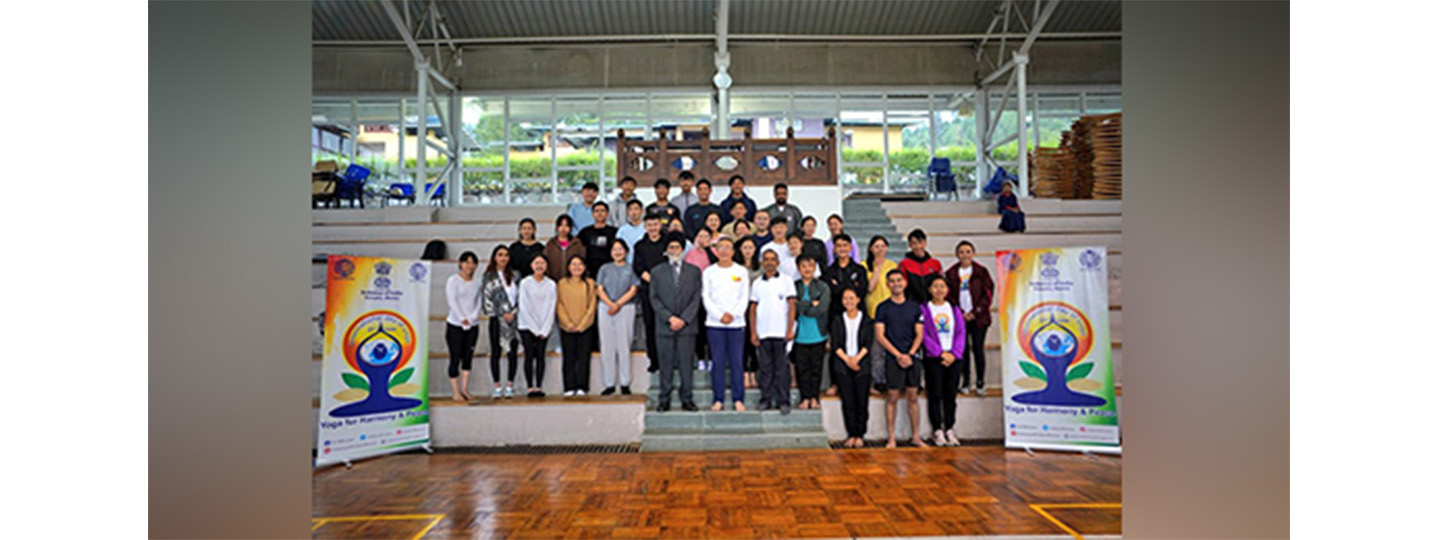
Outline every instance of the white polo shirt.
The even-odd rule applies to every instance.
[[[751,284],[751,302],[756,303],[756,317],[754,330],[760,339],[775,338],[785,338],[789,329],[788,320],[788,300],[797,297],[793,280],[780,272],[774,277],[767,279],[762,275]]]

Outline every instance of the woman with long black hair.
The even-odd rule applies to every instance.
[[[544,244],[538,241],[536,234],[537,226],[533,219],[527,217],[520,220],[518,227],[518,240],[509,245],[510,261],[509,269],[521,277],[529,277],[532,270],[530,263],[534,258],[543,255]]]
[[[516,377],[518,350],[518,335],[516,321],[516,313],[518,309],[518,284],[520,277],[509,265],[511,259],[510,248],[498,244],[492,251],[482,282],[483,313],[490,319],[488,327],[490,367],[493,383],[492,398],[514,398],[513,384]],[[508,353],[508,376],[502,390],[500,363],[503,351]]]

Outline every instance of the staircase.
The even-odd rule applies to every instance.
[[[694,375],[694,403],[701,408],[696,412],[686,412],[681,407],[677,371],[675,389],[670,399],[671,411],[661,413],[654,410],[659,398],[659,373],[652,373],[648,390],[641,447],[641,452],[678,451],[828,448],[828,441],[821,411],[792,409],[789,415],[782,415],[777,411],[757,412],[760,394],[759,389],[747,388],[744,402],[748,410],[744,412],[734,412],[732,402],[727,398],[724,411],[710,411],[714,395],[711,383],[711,371],[695,370]],[[791,404],[799,401],[798,389],[791,389]]]
[[[845,230],[857,244],[863,260],[871,238],[877,235],[884,236],[890,243],[892,256],[901,253],[906,249],[905,232],[897,230],[886,212],[879,198],[849,197],[842,202],[842,209],[845,220]]]

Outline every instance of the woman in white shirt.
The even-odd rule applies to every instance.
[[[863,448],[868,418],[869,389],[872,382],[872,371],[869,351],[874,337],[873,323],[861,307],[862,302],[858,292],[852,288],[841,288],[840,295],[845,311],[832,319],[830,327],[831,348],[834,352],[835,360],[831,370],[841,401],[841,405],[847,436],[844,446],[848,448]]]
[[[519,289],[518,327],[525,352],[524,371],[529,386],[527,396],[533,398],[546,396],[542,389],[545,368],[544,360],[546,343],[554,327],[557,296],[556,283],[547,277],[548,263],[545,257],[537,257],[531,261],[532,276],[522,280]]]
[[[449,277],[446,283],[446,295],[448,310],[445,339],[450,358],[448,373],[454,401],[467,401],[474,398],[468,392],[468,383],[476,344],[478,340],[478,322],[482,305],[481,284],[474,275],[478,265],[478,256],[469,250],[460,255],[458,273]]]

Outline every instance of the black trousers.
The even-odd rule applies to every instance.
[[[757,351],[755,346],[750,340],[750,325],[747,323],[743,331],[744,371],[750,373],[754,373],[758,371],[758,366]]]
[[[542,388],[545,369],[544,359],[547,339],[538,336],[527,330],[521,330],[520,334],[525,353],[524,364],[523,368],[527,383],[531,387]]]
[[[677,335],[672,333],[656,337],[659,344],[659,366],[660,390],[657,399],[658,403],[669,404],[671,394],[674,389],[675,371],[679,369],[679,396],[682,403],[693,403],[694,369],[694,361],[695,335]]]
[[[636,292],[641,306],[641,314],[645,337],[645,349],[651,371],[658,369],[659,363],[655,327],[655,314],[649,297],[649,284],[643,283]]]
[[[926,358],[922,361],[926,382],[926,394],[929,417],[932,428],[938,430],[948,430],[953,428],[955,423],[957,385],[961,369],[959,358],[948,367],[942,365],[942,358]]]
[[[977,326],[974,321],[966,321],[966,345],[963,357],[957,363],[961,365],[960,386],[970,386],[971,381],[969,364],[973,357],[976,387],[984,387],[986,362],[985,357],[985,338],[989,326]]]
[[[872,382],[870,361],[868,357],[860,362],[860,371],[852,371],[836,356],[831,365],[831,373],[841,401],[842,413],[848,437],[863,438],[866,432],[869,416],[868,402],[869,398],[869,388]]]
[[[471,370],[475,347],[478,340],[478,326],[473,326],[467,330],[455,325],[447,323],[445,337],[450,359],[448,370],[449,378],[457,378],[462,370],[467,371]]]
[[[826,350],[825,342],[814,344],[803,344],[797,343],[793,345],[793,353],[796,370],[797,384],[801,400],[819,398],[823,366]]]
[[[500,361],[501,355],[501,322],[499,317],[491,317],[489,321],[490,369],[493,381],[498,384],[501,380]],[[512,339],[508,345],[508,370],[504,373],[508,373],[507,381],[513,383],[516,377],[518,353],[518,339]]]
[[[771,407],[789,406],[790,372],[785,351],[786,345],[786,340],[782,338],[762,338],[757,349],[758,355],[759,370],[757,374],[761,387],[761,397],[760,401],[762,408],[767,404]]]
[[[588,391],[590,379],[590,374],[592,335],[588,330],[576,333],[561,331],[562,365],[562,378],[565,391],[580,390]]]

